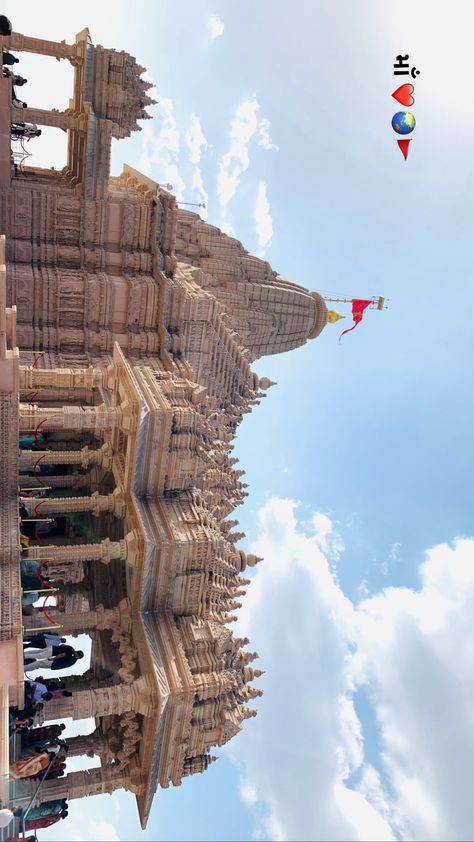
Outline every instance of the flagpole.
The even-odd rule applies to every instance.
[[[381,296],[372,296],[371,299],[373,304],[377,310],[381,310],[385,309],[385,297]],[[324,301],[336,303],[351,303],[355,299],[349,298],[344,298],[330,297],[322,296]]]

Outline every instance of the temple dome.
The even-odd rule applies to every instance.
[[[323,299],[316,293],[311,293],[305,288],[283,278],[276,276],[259,283],[246,280],[243,290],[241,285],[234,285],[234,289],[231,293],[227,285],[222,289],[213,289],[213,293],[223,302],[229,319],[253,359],[268,355],[289,351],[304,344],[307,339],[318,336],[327,322],[327,310]]]
[[[320,335],[321,332],[327,323],[328,312],[323,298],[317,292],[311,292],[311,297],[315,302],[316,305],[315,310],[315,318],[313,326],[308,336],[308,339],[313,339]]]

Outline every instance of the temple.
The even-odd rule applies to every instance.
[[[47,701],[36,722],[96,718],[94,733],[70,738],[68,756],[96,754],[101,765],[43,781],[35,803],[127,789],[135,793],[142,827],[146,825],[156,788],[179,784],[186,775],[204,771],[215,758],[211,751],[236,735],[254,711],[250,701],[262,693],[251,683],[262,673],[251,665],[257,654],[246,650],[247,640],[234,637],[230,627],[250,580],[244,574],[259,560],[236,546],[243,537],[230,515],[248,494],[231,449],[238,425],[272,382],[253,373],[250,364],[262,356],[289,351],[318,336],[328,320],[322,297],[276,274],[267,262],[249,254],[238,241],[178,205],[172,194],[127,165],[118,177],[109,176],[111,142],[139,130],[151,101],[142,69],[130,55],[93,45],[86,29],[71,44],[50,42],[14,33],[0,39],[4,51],[41,53],[74,65],[74,91],[65,111],[25,108],[21,115],[23,123],[68,131],[67,164],[61,172],[12,163],[11,125],[18,122],[18,109],[12,107],[12,78],[0,78],[0,565],[1,587],[0,616],[2,755],[2,802],[8,803],[8,704],[24,704],[23,636],[46,627],[69,637],[85,632],[91,639],[91,664],[86,673],[64,677],[69,695]],[[22,613],[21,562],[39,562],[51,592],[43,612],[43,599]],[[25,523],[47,523],[49,532],[35,530],[20,548],[19,506]],[[15,796],[23,801],[34,794],[37,781],[16,781]]]

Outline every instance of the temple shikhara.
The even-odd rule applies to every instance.
[[[120,176],[110,176],[111,143],[138,131],[152,101],[142,67],[129,54],[93,45],[87,29],[72,44],[45,41],[15,33],[0,38],[4,55],[34,52],[73,64],[74,86],[69,106],[61,111],[11,105],[16,63],[0,80],[0,501],[1,801],[28,807],[30,817],[42,805],[125,788],[135,794],[142,827],[146,826],[156,788],[180,784],[183,777],[205,770],[214,759],[213,751],[237,734],[254,712],[251,701],[261,694],[254,681],[261,674],[247,640],[232,636],[232,623],[250,580],[246,575],[259,559],[238,547],[243,536],[232,513],[248,494],[231,449],[238,425],[272,383],[252,372],[252,362],[263,356],[288,351],[319,335],[329,318],[322,297],[276,274],[267,262],[248,253],[241,243],[177,204],[173,194],[127,165]],[[35,727],[68,719],[95,719],[95,731],[67,739],[67,757],[97,754],[101,765],[51,776],[49,758],[41,779],[21,774],[21,736],[8,739],[9,706],[32,713]],[[63,688],[36,709],[30,686],[42,672],[24,667],[24,642],[45,632],[65,637],[72,647],[77,633],[91,638],[91,666],[81,675],[54,673]],[[14,136],[48,125],[68,132],[67,164],[61,171],[14,165]],[[14,783],[7,777],[15,761]]]

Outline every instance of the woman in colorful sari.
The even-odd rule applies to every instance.
[[[33,819],[32,820],[28,819],[25,822],[25,830],[29,831],[32,830],[41,829],[49,827],[57,822],[61,819],[65,819],[68,814],[68,810],[63,810],[61,813],[51,818]]]
[[[28,755],[33,751],[40,752],[44,749],[48,751],[52,750],[56,747],[56,743],[52,739],[51,737],[43,737],[27,743]]]
[[[29,575],[34,576],[38,576],[38,571],[41,565],[43,570],[47,566],[42,561],[32,558],[25,557],[20,560],[20,572],[23,577]],[[29,547],[29,539],[27,537],[28,545]]]
[[[28,811],[27,818],[30,820],[46,818],[51,818],[61,813],[65,809],[66,803],[66,799],[58,799],[45,802],[37,806],[33,807]]]
[[[20,539],[21,547],[27,549],[30,545],[30,541],[29,537],[22,532],[20,530]]]
[[[54,760],[51,765],[51,771],[63,770],[66,768],[65,757],[63,753],[59,753]]]
[[[61,777],[65,775],[66,771],[66,763],[62,762],[58,767],[52,766],[46,775],[46,779],[51,779]]]
[[[52,763],[48,770],[46,774],[42,773],[31,778],[37,780],[42,778],[44,774],[45,774],[45,779],[50,779],[60,777],[64,775],[66,768],[66,764],[64,761],[64,756],[58,755]]]
[[[27,778],[37,775],[46,770],[51,760],[54,759],[54,753],[44,751],[40,753],[31,752],[28,756],[16,761],[10,765],[10,774],[12,778],[17,779]]]
[[[52,741],[59,737],[65,728],[65,724],[50,724],[52,725],[43,726],[31,729],[26,735],[22,736],[21,744],[22,748],[28,746],[29,748],[37,744],[44,739],[48,739]]]
[[[37,433],[35,434],[24,434],[19,436],[19,445],[20,449],[35,449],[42,448],[46,446],[46,439],[42,433]]]

